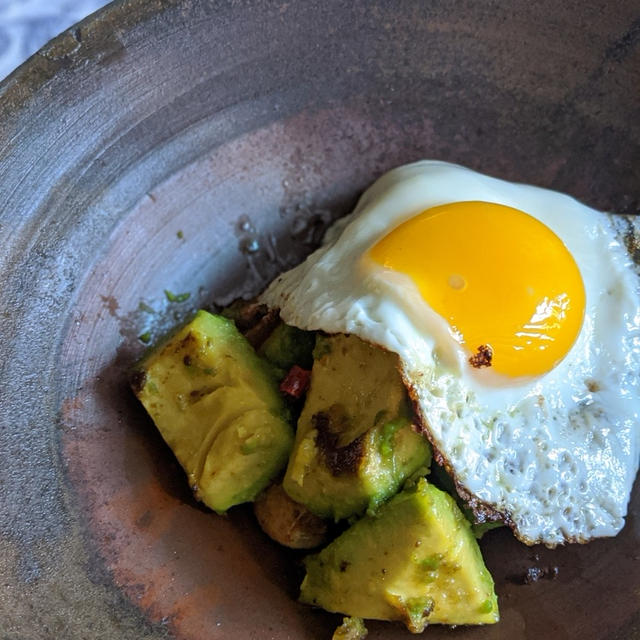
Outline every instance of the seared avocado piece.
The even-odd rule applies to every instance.
[[[185,471],[196,497],[220,514],[234,505],[254,499],[285,466],[293,441],[293,435],[284,404],[269,366],[259,357],[231,320],[199,310],[193,320],[148,355],[137,367],[132,379],[133,389]]]
[[[302,330],[281,322],[266,339],[257,352],[275,366],[287,372],[293,365],[297,365],[304,369],[310,369],[313,362],[312,352],[315,344],[315,333]]]
[[[477,539],[481,539],[487,531],[504,526],[503,522],[487,520],[483,522],[476,522],[476,518],[473,512],[458,495],[454,481],[442,466],[438,464],[434,464],[431,469],[431,473],[429,479],[434,481],[440,488],[444,490],[452,496],[465,516],[471,524],[471,528],[474,535]]]
[[[339,334],[331,337],[319,335],[314,352],[315,359],[311,375],[311,384],[298,424],[295,443],[282,486],[292,499],[307,506],[316,515],[337,520],[360,514],[366,510],[374,511],[379,505],[398,491],[407,478],[419,471],[426,473],[431,459],[431,451],[427,440],[413,430],[410,404],[399,372],[397,355],[367,343],[352,335]]]
[[[332,640],[365,640],[368,634],[368,631],[361,618],[345,617],[341,625],[335,629]]]
[[[275,541],[290,548],[299,549],[308,549],[319,547],[326,540],[328,533],[327,522],[309,511],[306,507],[293,501],[284,491],[281,484],[275,483],[265,490],[254,502],[254,513],[263,531]]]
[[[306,574],[301,587],[301,601],[330,611],[363,618],[403,621],[411,632],[420,634],[428,624],[490,624],[498,621],[499,615],[493,580],[485,566],[476,540],[471,532],[470,525],[450,496],[422,478],[413,487],[406,489],[380,508],[376,515],[363,517],[319,553],[305,558]]]
[[[238,299],[220,311],[220,315],[233,321],[240,332],[253,347],[257,349],[280,323],[278,311],[274,309],[269,309],[266,304],[259,303],[254,300],[246,300]]]

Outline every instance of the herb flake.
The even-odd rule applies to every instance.
[[[169,290],[165,289],[164,291],[165,295],[169,302],[181,303],[189,299],[190,295],[190,292],[186,292],[178,294],[175,294]]]

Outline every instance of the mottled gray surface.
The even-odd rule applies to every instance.
[[[457,162],[497,176],[560,189],[603,209],[636,212],[640,195],[640,95],[640,19],[635,1],[618,2],[614,12],[599,3],[512,2],[507,5],[434,2],[289,2],[134,0],[120,3],[57,38],[0,87],[0,447],[0,576],[0,639],[63,638],[327,638],[335,618],[294,604],[297,581],[288,557],[264,541],[243,509],[222,520],[203,511],[190,499],[174,462],[125,388],[126,369],[143,349],[136,336],[148,328],[157,333],[196,306],[225,301],[236,292],[256,291],[280,269],[308,253],[320,226],[347,210],[363,187],[390,166],[428,156]],[[638,500],[632,514],[621,537],[552,553],[539,549],[544,561],[561,565],[559,580],[525,588],[508,578],[533,562],[533,554],[499,532],[484,545],[502,600],[503,622],[495,628],[458,630],[465,638],[546,637],[593,639],[638,628]],[[241,223],[248,216],[261,249],[246,255]],[[408,637],[396,627],[373,624],[371,638]],[[192,292],[183,307],[169,305],[162,289]],[[450,637],[446,630],[429,629],[430,638]],[[143,299],[158,313],[139,311]]]
[[[0,80],[6,76],[53,37],[106,4],[105,0],[0,0]]]

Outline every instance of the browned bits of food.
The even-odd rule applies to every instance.
[[[591,393],[595,393],[599,391],[600,387],[599,383],[595,380],[589,379],[590,380],[586,380],[586,384],[587,388]]]
[[[490,345],[481,345],[477,347],[477,351],[474,355],[469,358],[469,363],[475,368],[490,367],[492,363],[493,351]]]
[[[311,371],[300,367],[297,365],[293,365],[279,386],[280,391],[296,399],[301,398],[309,388],[311,376]]]
[[[258,303],[252,300],[237,299],[222,311],[222,315],[233,320],[241,333],[245,332],[257,324],[268,312],[268,307],[264,304]]]
[[[131,375],[130,379],[130,383],[134,393],[139,394],[145,385],[146,381],[147,375],[145,371],[141,369],[136,369]]]
[[[358,437],[348,444],[342,447],[338,446],[339,434],[343,429],[337,423],[347,419],[344,410],[340,405],[335,404],[326,412],[318,412],[312,416],[313,427],[317,430],[316,443],[324,458],[327,466],[334,476],[350,473],[356,473],[358,465],[364,454],[362,436]]]
[[[222,312],[223,315],[233,320],[239,330],[254,348],[258,348],[271,333],[276,326],[280,322],[278,311],[274,309],[270,309],[265,305],[253,301],[237,300]]]
[[[273,484],[261,494],[254,504],[254,512],[259,523],[264,532],[275,541],[285,546],[296,549],[308,549],[316,547],[325,542],[327,535],[327,525],[326,521],[311,513],[302,505],[292,500],[284,491],[281,484]]]
[[[274,310],[270,310],[260,319],[258,323],[244,333],[245,337],[253,347],[257,349],[272,332],[279,322],[280,322],[278,312]]]

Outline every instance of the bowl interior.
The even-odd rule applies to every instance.
[[[589,1],[577,8],[518,2],[497,9],[465,4],[357,2],[348,4],[140,2],[117,3],[58,38],[1,86],[0,135],[0,225],[10,233],[0,252],[3,299],[7,301],[0,337],[5,482],[7,500],[0,541],[12,587],[3,597],[9,631],[28,636],[42,628],[75,639],[92,629],[96,638],[326,638],[341,618],[296,604],[301,556],[276,547],[259,530],[248,507],[234,508],[226,518],[214,515],[193,501],[180,468],[127,387],[127,371],[146,348],[139,336],[157,337],[199,307],[211,308],[260,291],[273,277],[311,252],[329,223],[350,210],[362,189],[388,168],[426,156],[456,162],[496,176],[558,189],[603,209],[632,212],[640,196],[640,121],[637,101],[625,87],[639,86],[640,68],[632,1],[604,15]],[[626,526],[618,538],[555,550],[523,547],[502,529],[488,534],[481,545],[500,597],[502,622],[492,628],[429,629],[430,637],[623,638],[638,630],[638,488]],[[527,568],[558,566],[558,578],[522,585]],[[371,622],[370,638],[409,638],[399,626]],[[164,291],[190,294],[183,302],[171,302]]]

